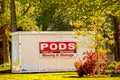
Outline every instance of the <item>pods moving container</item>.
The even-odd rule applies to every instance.
[[[43,32],[37,32],[33,31],[31,32],[13,32],[12,35],[12,72],[15,73],[20,73],[37,72],[48,72],[65,71],[75,71],[74,64],[74,62],[78,59],[83,57],[83,52],[92,49],[88,47],[89,42],[90,44],[89,37],[89,36],[84,37],[80,36],[77,38],[73,38],[74,32],[64,31],[56,31],[50,32],[49,31]],[[79,43],[83,45],[79,46],[78,45]]]

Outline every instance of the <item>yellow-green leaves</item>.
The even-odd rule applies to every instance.
[[[86,25],[85,24],[84,22],[80,20],[75,20],[77,21],[74,21],[73,25],[77,28],[79,28]]]
[[[108,43],[110,45],[114,44],[116,42],[113,40],[109,40]]]

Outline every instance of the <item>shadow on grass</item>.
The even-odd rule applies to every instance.
[[[0,64],[0,71],[1,75],[3,73],[11,73],[10,66],[10,64],[8,63],[4,64]]]
[[[63,76],[63,78],[81,78],[78,76]]]
[[[1,71],[0,72],[1,73],[11,73],[11,70],[3,70]]]

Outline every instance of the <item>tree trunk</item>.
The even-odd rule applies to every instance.
[[[1,27],[2,25],[4,29],[3,30],[2,32],[1,30],[2,42],[3,47],[2,45],[3,49],[2,47],[3,51],[2,49],[3,60],[3,63],[9,63],[10,62],[10,58],[9,47],[8,40],[6,39],[8,39],[6,34],[5,33],[5,27],[2,23],[1,21],[0,23]],[[0,16],[1,20],[3,18],[2,14],[3,15],[5,11],[5,2],[4,1],[6,0],[1,0],[0,3],[0,8],[1,8],[0,12]]]
[[[115,61],[120,61],[120,32],[119,23],[117,17],[113,16],[114,23],[115,31],[115,38],[117,49],[117,53],[113,55],[115,55]]]
[[[8,39],[6,34],[2,34],[3,44],[3,63],[10,63],[10,55],[9,48]]]
[[[15,4],[15,1],[14,0],[10,0],[10,10],[11,20],[11,24],[12,32],[16,31],[17,30],[16,19]]]

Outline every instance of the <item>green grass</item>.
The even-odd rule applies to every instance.
[[[104,78],[79,78],[76,72],[63,72],[49,73],[35,73],[21,74],[15,74],[8,72],[10,68],[7,66],[1,66],[0,64],[0,80],[89,80],[87,79],[92,80],[120,80],[120,77],[116,77]]]
[[[79,78],[75,72],[63,72],[61,73],[37,73],[23,74],[14,74],[8,73],[10,74],[6,73],[2,73],[4,74],[0,73],[0,80],[88,80],[88,78]],[[120,78],[119,77],[113,78],[114,77],[110,78],[89,78],[89,80],[120,80]]]

